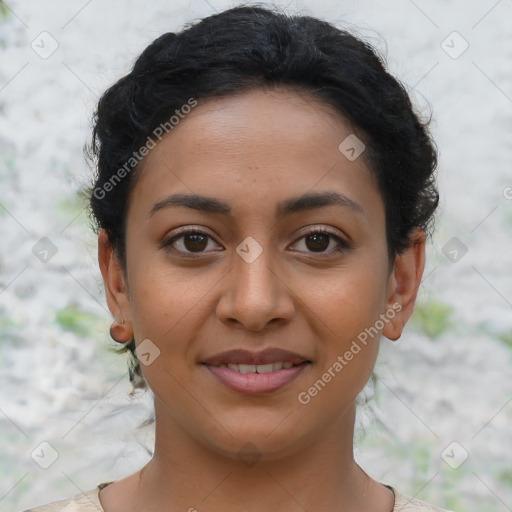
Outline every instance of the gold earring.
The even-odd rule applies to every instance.
[[[119,343],[125,343],[131,340],[133,338],[127,334],[124,321],[118,322],[116,319],[112,324],[110,328],[110,335],[113,340]]]

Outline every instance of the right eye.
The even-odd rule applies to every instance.
[[[162,242],[162,247],[167,248],[171,248],[171,250],[185,255],[195,253],[202,254],[208,245],[208,239],[213,240],[212,237],[203,231],[196,229],[185,228],[170,238]],[[176,247],[177,244],[180,247]]]

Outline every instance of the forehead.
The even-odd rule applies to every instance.
[[[237,213],[253,211],[262,215],[282,213],[284,200],[320,190],[337,193],[379,215],[382,209],[374,175],[369,169],[364,153],[354,160],[348,159],[338,147],[349,137],[353,137],[355,131],[349,122],[331,107],[306,94],[284,89],[270,91],[254,90],[233,96],[204,100],[180,121],[147,156],[130,199],[130,207],[147,213],[172,193],[216,197],[234,206]]]

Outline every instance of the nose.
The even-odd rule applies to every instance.
[[[287,272],[283,271],[282,264],[272,254],[271,250],[258,243],[251,237],[252,241],[248,245],[240,244],[239,251],[233,254],[233,264],[231,270],[226,276],[222,295],[217,305],[216,313],[220,320],[232,327],[236,324],[250,331],[262,331],[270,324],[285,323],[291,319],[295,312],[293,285]],[[256,254],[263,249],[255,259],[251,259],[251,252],[257,250]]]

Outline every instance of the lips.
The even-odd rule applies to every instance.
[[[220,353],[208,358],[202,362],[209,366],[219,366],[232,364],[241,365],[266,365],[276,363],[291,363],[295,365],[310,361],[308,357],[289,351],[277,348],[271,348],[258,352],[253,352],[243,349],[236,349]]]
[[[286,386],[295,380],[311,366],[311,360],[299,354],[276,348],[270,348],[257,353],[241,349],[232,350],[215,355],[205,360],[202,364],[215,379],[226,387],[243,394],[259,395],[275,392]]]

